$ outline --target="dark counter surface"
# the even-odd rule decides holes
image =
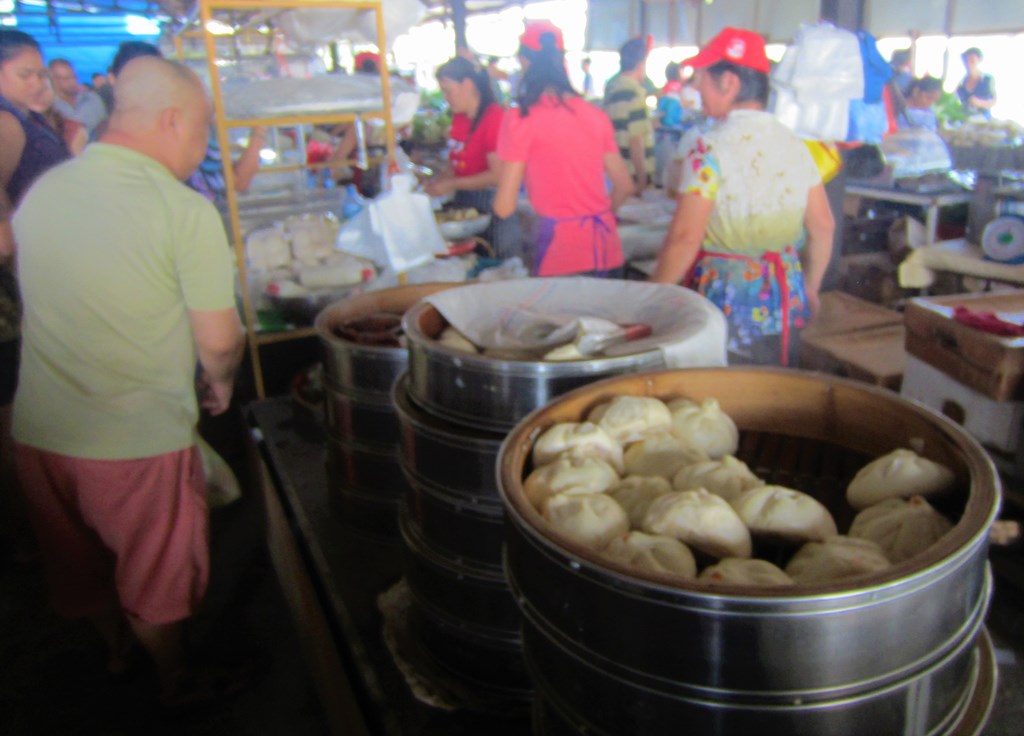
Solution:
[[[325,469],[326,433],[320,416],[286,397],[250,403],[247,412],[284,504],[337,640],[340,656],[349,669],[369,728],[376,734],[429,736],[433,735],[518,736],[531,733],[529,715],[515,710],[495,715],[483,715],[466,710],[446,711],[417,701],[383,641],[383,619],[377,605],[377,598],[401,579],[401,549],[398,542],[371,537],[352,529],[331,511]],[[991,556],[997,582],[986,625],[996,647],[998,686],[994,707],[985,730],[986,736],[1017,736],[1024,731],[1024,554],[1019,547],[993,550]],[[409,652],[412,661],[416,664],[415,652]]]

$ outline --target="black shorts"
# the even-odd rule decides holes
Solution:
[[[20,339],[0,342],[0,407],[12,404],[18,381],[19,360],[20,352]]]

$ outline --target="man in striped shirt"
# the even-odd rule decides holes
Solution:
[[[603,106],[613,124],[616,142],[634,180],[636,194],[642,193],[652,178],[654,170],[654,156],[653,129],[646,101],[647,95],[644,84],[647,49],[645,39],[639,36],[628,41],[620,49],[620,72],[607,82]]]

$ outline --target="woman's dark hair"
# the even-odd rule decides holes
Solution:
[[[557,47],[557,39],[553,33],[545,32],[540,35],[541,50],[536,50],[521,45],[519,54],[530,62],[520,81],[517,96],[521,116],[527,117],[530,107],[534,106],[544,92],[550,90],[562,101],[569,97],[579,96],[569,80],[565,67],[564,52]]]
[[[30,48],[41,52],[41,48],[38,42],[30,35],[20,30],[7,28],[0,28],[0,64],[4,63],[18,54],[25,48]]]
[[[486,69],[463,57],[457,55],[439,67],[436,73],[437,80],[446,79],[456,82],[462,82],[470,78],[479,94],[480,103],[470,129],[471,131],[475,129],[482,118],[488,106],[495,102],[495,96],[490,77]]]
[[[150,43],[142,41],[125,41],[120,44],[111,64],[110,71],[115,77],[119,75],[123,68],[133,59],[143,57],[158,57],[162,58],[163,55],[158,47]]]
[[[913,94],[914,91],[917,90],[924,94],[928,94],[941,91],[942,89],[942,83],[940,79],[930,76],[926,76],[919,79],[913,80],[909,87],[908,94]]]
[[[647,48],[646,39],[642,37],[629,39],[619,50],[620,58],[620,70],[626,72],[633,70],[647,57]]]
[[[669,62],[665,69],[666,82],[676,81],[680,81],[679,73],[680,71],[680,64],[676,62]]]
[[[707,72],[717,83],[724,73],[731,72],[739,78],[741,84],[740,91],[734,102],[756,102],[766,107],[768,101],[770,89],[768,74],[743,66],[726,61],[720,61],[707,68]]]

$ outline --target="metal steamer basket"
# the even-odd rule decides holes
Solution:
[[[999,509],[999,484],[993,465],[976,441],[947,419],[887,391],[849,381],[794,371],[737,368],[681,370],[613,378],[576,390],[526,417],[506,439],[499,458],[500,491],[508,514],[506,561],[508,578],[524,617],[524,653],[539,696],[534,710],[537,734],[676,734],[682,723],[695,734],[950,734],[981,732],[962,729],[969,712],[982,725],[987,717],[994,667],[983,623],[992,586],[986,562],[988,530]],[[553,532],[526,499],[522,485],[535,437],[555,422],[578,421],[593,407],[621,394],[692,399],[716,398],[742,431],[738,456],[766,481],[809,492],[831,509],[842,532],[854,514],[845,504],[844,487],[863,463],[899,447],[909,447],[954,469],[959,481],[955,493],[935,505],[957,524],[927,551],[879,573],[832,585],[765,588],[718,586],[629,570]]]
[[[395,460],[400,428],[390,396],[391,384],[407,367],[407,350],[400,346],[361,344],[340,337],[335,330],[350,320],[381,312],[401,315],[422,298],[459,284],[433,283],[399,287],[350,297],[330,305],[317,315],[314,327],[324,349],[325,414],[328,432],[327,472],[332,510],[356,530],[383,539],[398,540],[397,505],[406,488],[404,478]]]
[[[451,349],[437,342],[437,338],[445,326],[445,320],[433,305],[423,302],[411,309],[402,321],[409,348],[409,392],[415,402],[431,413],[455,423],[488,431],[506,432],[528,413],[570,390],[612,375],[665,368],[664,358],[660,350],[654,349],[630,355],[558,362],[504,360]]]

